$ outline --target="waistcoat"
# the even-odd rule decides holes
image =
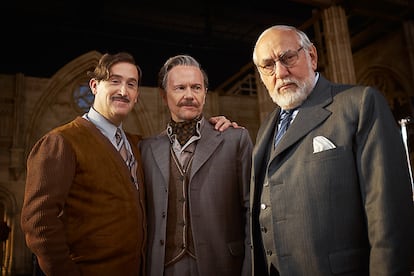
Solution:
[[[273,239],[273,223],[272,208],[276,207],[271,205],[270,195],[271,191],[270,191],[268,170],[266,165],[265,169],[266,171],[264,178],[261,196],[260,199],[260,213],[259,217],[260,229],[265,257],[266,259],[268,272],[272,263],[278,270],[279,265],[278,261],[276,249],[274,245],[275,243]],[[269,159],[271,155],[273,155],[274,148],[273,144],[268,150],[267,158]]]
[[[193,158],[193,154],[188,156],[187,160],[184,160],[184,166],[181,165],[172,149],[170,151],[170,178],[169,183],[167,221],[166,240],[165,267],[178,261],[186,254],[188,254],[195,258],[195,253],[191,227],[191,223],[189,213],[189,200],[188,195],[190,170]],[[189,146],[196,146],[193,144]]]

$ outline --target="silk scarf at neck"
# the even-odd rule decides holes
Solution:
[[[198,117],[191,120],[180,122],[176,122],[172,120],[169,123],[172,129],[172,134],[175,134],[177,139],[181,146],[185,145],[188,140],[193,136],[196,134],[196,127],[197,123],[201,118],[201,116]]]

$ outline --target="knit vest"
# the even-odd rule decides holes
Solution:
[[[64,137],[69,144],[76,157],[76,162],[79,169],[74,178],[65,206],[65,215],[61,217],[65,228],[65,234],[72,258],[77,264],[83,275],[136,275],[144,272],[146,235],[145,200],[145,192],[143,188],[138,191],[131,184],[129,177],[118,172],[123,168],[122,160],[116,157],[118,154],[110,142],[99,131],[92,123],[79,117],[73,121],[52,131]],[[143,182],[140,156],[136,156],[140,169],[136,172],[141,182]],[[138,140],[128,135],[135,152],[138,152]]]
[[[168,211],[167,218],[166,241],[165,266],[173,264],[180,260],[184,255],[188,254],[194,258],[195,258],[195,254],[194,243],[192,235],[191,224],[189,213],[189,200],[188,195],[190,170],[193,158],[193,154],[184,162],[185,166],[181,166],[172,148],[170,151],[170,175],[168,199]]]

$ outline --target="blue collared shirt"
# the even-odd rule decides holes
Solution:
[[[119,150],[119,149],[116,142],[115,135],[117,128],[117,127],[110,122],[103,116],[92,107],[91,107],[88,113],[85,113],[82,117],[91,122],[99,129],[104,136],[108,138],[117,150]],[[132,150],[128,140],[126,137],[125,133],[122,128],[122,122],[119,127],[121,130],[122,136],[125,142],[126,147],[128,151],[132,154]]]

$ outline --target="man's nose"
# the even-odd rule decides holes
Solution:
[[[275,64],[275,74],[276,78],[281,79],[285,77],[290,74],[289,73],[288,68],[279,61],[278,60]]]
[[[128,84],[124,83],[122,84],[121,85],[121,86],[119,90],[121,95],[123,96],[127,95],[127,85]]]
[[[184,92],[184,98],[187,99],[191,99],[193,98],[193,94],[192,89],[191,87],[187,87]]]

